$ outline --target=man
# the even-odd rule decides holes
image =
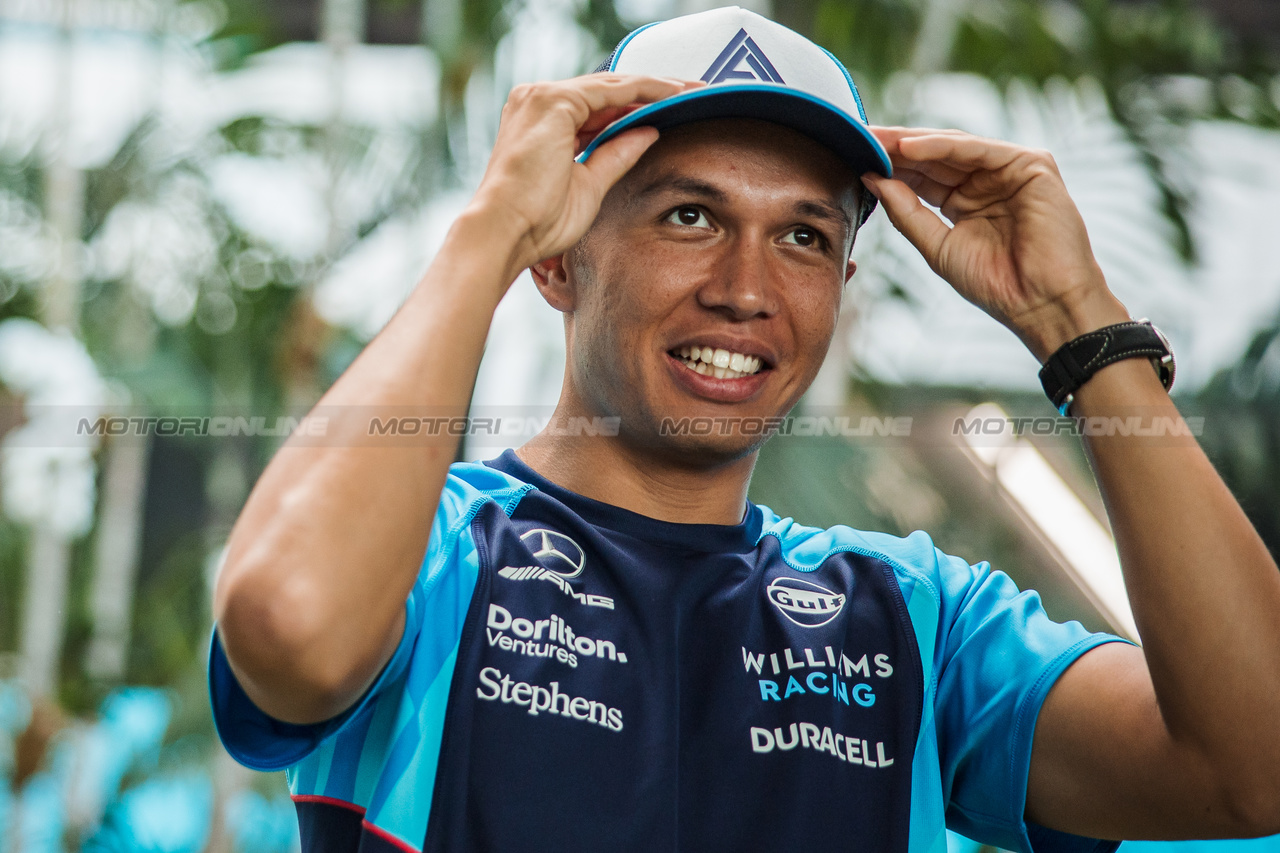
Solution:
[[[449,467],[457,446],[368,447],[353,441],[287,445],[266,469],[236,525],[218,582],[210,688],[220,732],[231,753],[253,768],[289,768],[306,850],[568,850],[945,849],[944,825],[1012,850],[1112,849],[1099,839],[1249,835],[1280,830],[1280,572],[1198,447],[1118,435],[1087,439],[1120,551],[1143,648],[1047,620],[1034,594],[1019,594],[1005,576],[939,553],[926,538],[806,528],[745,500],[760,434],[670,435],[666,417],[720,417],[757,423],[786,414],[814,378],[833,333],[855,231],[876,199],[940,275],[1019,336],[1043,362],[1055,402],[1080,418],[1123,411],[1178,417],[1147,356],[1162,351],[1149,328],[1130,325],[1095,264],[1083,225],[1048,154],[953,132],[865,127],[852,81],[833,58],[791,31],[735,7],[642,28],[622,43],[599,74],[514,90],[484,179],[417,290],[321,402],[373,413],[411,410],[463,416],[494,307],[520,271],[529,267],[543,296],[566,317],[567,367],[556,418],[617,417],[617,436],[544,434],[493,462]]]

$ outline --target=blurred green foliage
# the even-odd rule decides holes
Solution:
[[[325,270],[381,222],[421,207],[443,189],[465,184],[466,92],[477,74],[491,74],[494,55],[517,7],[501,0],[424,0],[420,35],[441,64],[440,113],[434,120],[412,130],[413,154],[383,201],[316,258],[285,257],[239,227],[208,191],[208,159],[231,151],[264,158],[317,152],[336,173],[352,174],[375,142],[369,130],[340,124],[291,124],[269,114],[237,117],[175,159],[163,149],[155,116],[141,121],[108,164],[87,174],[82,238],[91,242],[120,204],[153,202],[180,181],[201,199],[202,227],[216,239],[217,263],[199,284],[194,314],[176,327],[159,320],[135,284],[123,279],[85,281],[80,334],[104,374],[128,389],[134,404],[180,414],[215,414],[228,408],[273,417],[313,401],[357,353],[361,342],[349,332],[327,328],[315,315],[308,295]],[[1196,254],[1185,219],[1189,197],[1175,170],[1188,121],[1214,118],[1280,128],[1271,89],[1276,57],[1220,27],[1187,0],[957,0],[936,52],[920,57],[922,31],[941,0],[790,0],[774,4],[777,19],[819,40],[848,65],[882,116],[889,88],[902,76],[945,70],[982,75],[1000,87],[1090,76],[1100,82],[1114,116],[1139,149],[1188,262]],[[172,683],[201,664],[208,635],[207,562],[279,439],[255,438],[221,444],[207,441],[154,449],[170,472],[182,470],[186,492],[168,494],[167,503],[187,507],[174,523],[188,526],[174,534],[151,531],[144,549],[127,680],[137,683]],[[1276,392],[1250,383],[1277,349],[1260,336],[1239,366],[1209,384],[1203,402],[1224,413],[1225,430],[1206,436],[1206,445],[1275,550],[1280,550],[1280,443]],[[202,46],[222,69],[237,68],[255,53],[278,44],[291,32],[272,7],[253,0],[227,0],[225,25]],[[102,691],[85,677],[81,664],[89,624],[82,600],[91,553],[84,546],[76,550],[73,608],[64,666],[65,700],[75,710],[91,708]],[[0,521],[0,652],[16,647],[25,532]],[[0,193],[38,219],[43,203],[44,165],[35,155],[0,162]],[[602,58],[630,28],[610,0],[581,0],[576,21],[597,40]],[[37,315],[38,281],[0,267],[0,317]],[[957,523],[954,534],[963,549],[1013,548],[965,526]],[[898,520],[869,511],[867,523],[893,529]],[[153,473],[147,488],[162,491],[164,473]]]
[[[1280,562],[1280,317],[1253,338],[1240,362],[1216,376],[1194,400],[1194,411],[1205,418],[1205,433],[1201,442],[1210,458],[1231,489],[1276,559]]]
[[[1191,263],[1197,252],[1186,218],[1191,199],[1172,165],[1183,154],[1184,128],[1191,119],[1219,118],[1268,127],[1280,127],[1280,107],[1270,92],[1280,59],[1258,45],[1220,27],[1201,7],[1187,0],[914,0],[796,0],[778,6],[778,19],[816,38],[842,60],[873,98],[882,91],[893,76],[902,72],[946,71],[979,74],[1003,89],[1014,80],[1042,85],[1053,78],[1091,77],[1100,84],[1113,116],[1135,146],[1161,197],[1162,213],[1174,227],[1178,254]],[[921,49],[926,15],[948,8],[955,20],[930,53]]]

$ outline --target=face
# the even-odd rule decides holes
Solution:
[[[764,420],[788,413],[816,375],[834,332],[844,284],[854,267],[849,260],[859,203],[858,179],[833,153],[802,135],[777,125],[750,119],[699,122],[668,131],[608,195],[590,232],[567,255],[535,267],[535,277],[548,301],[566,314],[567,354],[566,401],[576,414],[620,417],[620,438],[637,447],[694,465],[722,464],[752,452],[764,441]]]

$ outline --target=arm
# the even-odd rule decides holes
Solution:
[[[1026,808],[1026,817],[1050,828],[1105,838],[1182,838],[1280,833],[1280,571],[1195,440],[1113,435],[1087,437],[1085,444],[1107,507],[1143,648],[1109,644],[1085,654],[1059,679],[1042,708],[1035,734]],[[1091,252],[1085,228],[1049,154],[949,131],[876,129],[894,161],[897,180],[864,178],[883,203],[893,223],[956,290],[1014,331],[1042,362],[1065,341],[1130,317],[1109,291]],[[1120,415],[1179,418],[1177,412],[1147,361],[1132,358],[1101,369],[1075,396],[1073,416]],[[951,227],[920,203],[921,198],[942,210]]]
[[[216,582],[214,608],[220,638],[233,671],[248,696],[265,712],[286,722],[307,723],[329,719],[354,703],[375,679],[404,632],[404,603],[417,577],[448,468],[457,451],[456,439],[415,446],[360,446],[366,418],[392,407],[428,407],[433,415],[465,416],[493,310],[518,273],[528,265],[563,252],[587,230],[605,193],[657,137],[655,129],[636,129],[608,142],[584,165],[572,160],[587,138],[635,105],[675,94],[686,84],[654,78],[593,75],[564,82],[518,87],[508,101],[489,166],[473,201],[451,229],[439,254],[397,315],[324,396],[316,408],[354,414],[338,421],[338,434],[321,447],[291,440],[277,453],[254,488],[232,532],[225,562]]]

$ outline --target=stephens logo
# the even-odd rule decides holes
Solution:
[[[521,536],[521,542],[530,548],[534,557],[541,561],[546,568],[563,578],[570,579],[577,577],[582,573],[585,563],[585,557],[582,548],[573,540],[564,534],[548,529],[539,528],[528,531]]]
[[[521,707],[531,716],[537,716],[541,713],[549,713],[576,720],[590,722],[616,732],[621,732],[624,727],[622,710],[608,706],[601,702],[560,692],[558,681],[551,681],[550,689],[526,682],[517,682],[494,667],[486,667],[479,672],[480,685],[476,691],[477,698],[487,701],[499,701],[503,704],[514,704]]]
[[[813,582],[797,578],[779,577],[770,584],[766,591],[768,599],[788,620],[801,627],[819,627],[832,621],[842,610],[846,597]]]

